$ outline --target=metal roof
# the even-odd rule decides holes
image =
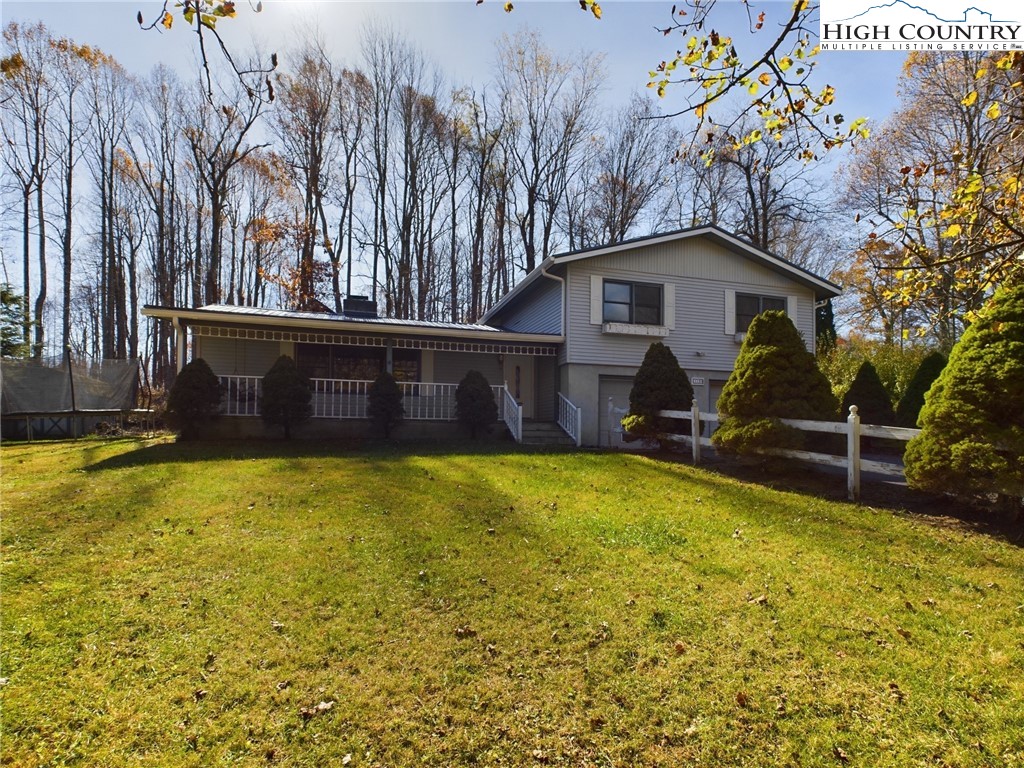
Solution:
[[[388,328],[420,328],[441,331],[466,331],[504,333],[502,329],[486,325],[386,318],[371,318],[331,313],[305,312],[276,309],[270,309],[233,305],[214,304],[200,307],[199,311],[245,316],[271,317],[301,321],[305,320],[332,321]]]
[[[194,324],[209,322],[268,327],[286,327],[321,331],[375,333],[395,335],[434,336],[457,339],[534,344],[557,344],[565,340],[561,335],[515,332],[487,325],[384,318],[355,317],[346,315],[215,304],[198,308],[168,307],[145,305],[142,314],[148,317],[168,319]]]

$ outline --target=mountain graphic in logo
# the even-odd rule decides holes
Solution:
[[[832,20],[836,22],[850,22],[870,14],[877,16],[883,14],[888,10],[904,13],[908,11],[916,11],[924,14],[939,22],[950,24],[983,23],[990,24],[1013,23],[1009,20],[994,20],[992,13],[980,9],[975,6],[971,6],[964,9],[962,18],[944,18],[926,9],[903,0],[893,0],[893,2],[872,6],[864,11],[851,17]],[[971,18],[973,12],[975,18]]]

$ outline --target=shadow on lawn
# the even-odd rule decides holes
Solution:
[[[323,441],[254,439],[242,440],[142,443],[134,450],[87,463],[85,470],[91,472],[146,466],[228,460],[277,459],[296,461],[358,455],[379,463],[422,456],[497,456],[509,453],[565,454],[565,450],[516,446],[506,441],[482,440],[392,442],[380,440],[329,440]],[[918,492],[898,483],[867,481],[862,483],[862,506],[912,514],[935,525],[994,536],[1024,547],[1024,521],[1011,521],[989,507],[962,502],[949,497]],[[794,463],[774,461],[762,462],[713,455],[704,458],[699,470],[767,488],[838,502],[846,501],[845,478]],[[658,463],[690,465],[687,457],[673,451],[644,455]]]
[[[860,506],[912,515],[935,526],[992,536],[1019,546],[1024,546],[1024,520],[1012,521],[991,505],[964,501],[948,496],[917,491],[903,483],[862,479]],[[846,475],[831,473],[812,466],[777,460],[762,461],[718,455],[704,456],[699,468],[708,472],[766,488],[837,502],[847,502]],[[655,461],[692,466],[686,455],[664,451],[647,455]]]
[[[395,442],[380,440],[290,440],[251,439],[240,440],[167,441],[163,442],[134,441],[139,446],[134,450],[94,461],[88,455],[99,449],[87,449],[85,470],[91,472],[166,464],[229,460],[270,459],[297,460],[336,457],[356,454],[383,460],[401,457],[430,456],[499,455],[511,452],[557,453],[552,450],[524,448],[505,441],[491,440],[421,441]]]

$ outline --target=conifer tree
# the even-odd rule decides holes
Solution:
[[[470,369],[457,387],[455,395],[456,403],[456,414],[458,421],[470,430],[471,437],[475,439],[480,430],[489,431],[491,426],[497,419],[497,407],[492,390],[489,383],[482,373]]]
[[[197,358],[184,366],[178,374],[168,395],[165,413],[165,418],[169,425],[178,430],[182,440],[196,439],[200,434],[203,426],[218,417],[222,391],[219,380],[204,359]]]
[[[401,389],[391,373],[383,370],[370,385],[367,396],[367,414],[376,428],[382,431],[385,439],[390,437],[391,430],[399,424],[404,415],[403,396]]]
[[[285,439],[290,439],[292,427],[307,421],[312,415],[311,399],[312,395],[309,379],[299,371],[291,357],[283,354],[274,364],[264,377],[262,384],[262,395],[260,403],[261,414],[265,424],[283,426]]]
[[[857,405],[861,424],[882,425],[893,425],[895,418],[891,398],[884,386],[873,364],[866,359],[861,365],[850,387],[844,395],[840,410],[842,417],[849,413],[850,406]]]
[[[1024,492],[1024,283],[998,291],[952,350],[948,364],[930,389],[920,416],[922,433],[908,443],[904,458],[907,478],[911,487],[966,496],[1000,495],[1005,503],[1019,508]]]
[[[935,351],[923,359],[908,385],[906,390],[896,409],[896,422],[898,426],[910,428],[917,428],[919,415],[925,401],[925,396],[934,382],[939,376],[947,364],[947,358],[941,352]]]
[[[658,418],[656,414],[662,410],[690,410],[694,394],[688,375],[680,366],[672,350],[660,341],[651,344],[637,373],[629,396],[630,408],[622,423],[630,437],[652,437],[659,433],[674,431],[672,420]]]
[[[711,437],[718,448],[738,453],[754,453],[763,448],[799,448],[803,446],[803,433],[780,423],[781,418],[828,420],[836,418],[837,404],[827,379],[817,367],[814,357],[807,349],[799,333],[784,311],[768,311],[756,317],[750,325],[733,371],[716,405],[723,422]]]

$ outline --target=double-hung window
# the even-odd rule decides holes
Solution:
[[[603,280],[603,321],[607,323],[625,323],[657,326],[662,324],[663,294],[662,285],[656,284]]]
[[[745,333],[755,317],[765,311],[774,310],[787,311],[787,300],[783,297],[752,295],[737,293],[735,298],[736,318],[735,331],[739,333]]]

